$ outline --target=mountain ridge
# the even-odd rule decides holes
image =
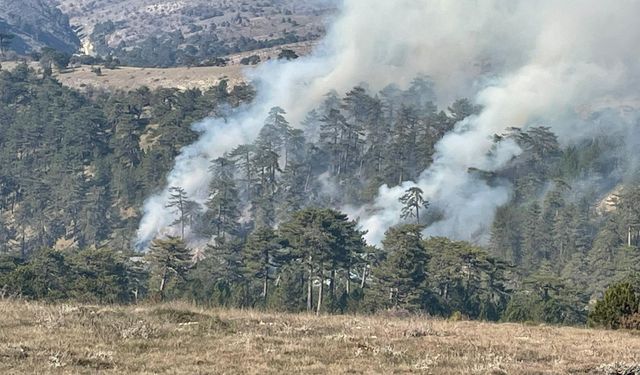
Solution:
[[[11,42],[8,46],[8,50],[13,51],[18,54],[24,54],[41,49],[43,47],[48,47],[68,53],[76,52],[80,46],[80,41],[74,30],[69,23],[69,18],[60,10],[43,0],[23,0],[19,1],[9,0],[0,0],[0,32],[13,35]]]

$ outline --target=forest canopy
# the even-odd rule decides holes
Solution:
[[[548,123],[494,135],[496,144],[508,138],[523,150],[500,171],[468,170],[489,184],[498,181],[511,183],[515,191],[508,203],[498,209],[487,242],[470,243],[423,235],[424,227],[438,221],[443,214],[418,187],[408,189],[402,197],[402,224],[388,230],[381,245],[367,244],[359,224],[338,208],[371,202],[381,185],[396,186],[415,179],[433,163],[435,144],[459,122],[481,110],[467,99],[456,100],[445,108],[437,108],[430,80],[418,76],[408,88],[389,86],[377,93],[357,86],[343,95],[333,92],[299,124],[290,122],[283,108],[272,107],[255,142],[239,146],[210,162],[211,181],[205,205],[196,202],[179,186],[172,186],[168,207],[175,212],[174,235],[155,240],[146,253],[135,253],[132,244],[144,199],[161,187],[180,149],[197,139],[191,124],[208,116],[223,117],[256,95],[250,85],[228,86],[226,80],[208,90],[140,89],[127,92],[75,91],[22,65],[11,71],[0,71],[0,285],[1,294],[35,299],[127,303],[143,300],[189,299],[200,304],[320,312],[370,312],[391,308],[447,316],[456,313],[479,319],[581,324],[587,322],[590,301],[601,297],[608,286],[625,280],[629,286],[623,292],[631,302],[637,297],[639,196],[633,160],[617,152],[626,135],[613,131],[603,137],[562,145]]]

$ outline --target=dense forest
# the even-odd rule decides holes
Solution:
[[[637,306],[639,196],[634,160],[621,153],[627,134],[613,131],[585,141],[562,146],[549,126],[535,126],[495,135],[495,142],[512,138],[524,151],[500,171],[469,170],[487,181],[509,181],[515,189],[511,201],[498,210],[487,244],[474,244],[442,238],[424,238],[421,231],[440,217],[421,190],[413,187],[402,198],[404,224],[390,229],[379,247],[366,243],[359,225],[336,208],[371,202],[381,185],[395,186],[414,179],[433,162],[435,144],[461,120],[481,110],[464,98],[438,109],[430,80],[418,76],[406,90],[392,85],[375,94],[357,86],[342,96],[333,92],[299,124],[291,124],[282,108],[271,109],[256,140],[210,162],[213,178],[205,207],[191,199],[180,186],[173,186],[169,205],[177,214],[173,235],[155,240],[145,253],[134,252],[132,244],[144,199],[161,187],[179,149],[198,138],[190,124],[208,116],[225,117],[255,96],[251,86],[228,87],[225,81],[207,91],[141,88],[130,92],[77,92],[22,65],[0,74],[0,295],[47,300],[73,300],[107,303],[133,303],[144,300],[186,299],[200,304],[328,313],[362,313],[391,308],[445,316],[456,315],[478,319],[583,324],[591,313],[591,321],[614,327],[622,320],[602,305],[610,301]],[[592,304],[613,284],[602,303]]]

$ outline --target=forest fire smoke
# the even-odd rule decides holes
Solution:
[[[202,134],[196,143],[183,149],[168,177],[165,191],[146,200],[137,240],[142,248],[175,220],[174,214],[166,206],[170,186],[180,186],[200,204],[206,200],[210,161],[237,146],[254,140],[269,109],[278,105],[286,110],[292,124],[297,124],[308,111],[320,103],[324,94],[332,89],[342,93],[363,81],[372,89],[380,89],[391,83],[406,85],[418,74],[426,74],[433,80],[439,101],[445,103],[459,97],[470,97],[483,108],[481,113],[461,122],[437,144],[433,165],[415,181],[391,188],[382,185],[375,201],[364,207],[347,209],[353,217],[358,217],[370,243],[379,243],[388,227],[401,222],[399,198],[408,187],[419,185],[429,201],[444,214],[442,218],[426,229],[426,234],[478,241],[485,239],[496,208],[508,201],[512,188],[506,184],[490,184],[467,172],[470,167],[492,172],[500,169],[522,150],[512,141],[503,141],[494,148],[492,136],[512,126],[548,125],[564,140],[590,136],[595,129],[575,111],[593,103],[634,101],[640,61],[635,44],[640,38],[640,30],[635,19],[640,12],[640,2],[629,0],[610,3],[593,0],[541,1],[537,2],[488,0],[461,2],[430,0],[351,0],[344,3],[325,40],[312,55],[287,63],[273,62],[258,68],[251,78],[259,91],[256,100],[227,119],[206,119],[193,127]]]

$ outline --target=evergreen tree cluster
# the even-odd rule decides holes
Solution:
[[[113,93],[89,91],[86,95],[67,88],[48,76],[41,76],[23,64],[11,71],[0,72],[0,210],[0,252],[17,253],[24,259],[40,248],[94,248],[107,245],[122,249],[128,248],[139,219],[139,209],[145,198],[161,186],[180,148],[194,141],[198,135],[190,128],[192,123],[209,115],[221,115],[231,108],[252,99],[253,91],[248,86],[227,87],[225,82],[204,92],[197,90],[160,89],[153,91],[143,87],[134,91]]]
[[[0,291],[5,295],[39,299],[129,303],[141,300],[189,299],[201,304],[319,312],[371,312],[387,308],[493,320],[540,321],[558,324],[583,324],[595,310],[589,305],[610,285],[637,274],[640,237],[640,195],[634,161],[620,152],[626,134],[612,131],[601,137],[561,146],[550,127],[513,128],[494,137],[495,142],[512,141],[523,151],[499,171],[469,170],[490,184],[510,184],[515,188],[511,201],[498,209],[486,248],[442,238],[422,238],[423,229],[439,219],[419,187],[409,188],[400,199],[404,224],[390,229],[380,247],[367,245],[357,223],[331,208],[369,203],[383,183],[393,187],[417,178],[433,161],[436,143],[460,121],[482,110],[463,98],[439,110],[430,80],[419,76],[404,90],[392,85],[375,94],[359,85],[341,97],[333,91],[299,124],[290,123],[283,108],[272,107],[255,142],[240,145],[210,163],[211,180],[206,202],[195,202],[180,185],[171,187],[167,208],[175,212],[174,236],[155,240],[145,255],[130,251],[144,198],[161,187],[178,151],[198,137],[189,125],[206,116],[225,116],[229,110],[253,99],[254,91],[248,86],[227,87],[226,81],[206,91],[142,88],[128,92],[78,92],[64,87],[49,76],[42,77],[23,65],[10,72],[0,71],[0,264]],[[603,201],[617,183],[619,187]]]
[[[2,296],[53,301],[69,300],[97,303],[135,303],[143,300],[156,301],[182,299],[209,306],[269,309],[279,311],[327,313],[368,313],[388,309],[444,315],[458,312],[472,318],[498,320],[507,304],[510,293],[510,267],[482,249],[463,242],[453,242],[444,238],[423,239],[420,233],[424,227],[414,224],[406,224],[390,229],[381,249],[366,245],[357,223],[338,211],[318,208],[308,208],[296,212],[277,229],[263,228],[253,231],[244,242],[227,238],[205,246],[200,257],[178,236],[155,240],[145,256],[107,248],[93,249],[39,250],[26,261],[16,256],[0,256],[0,280]]]

